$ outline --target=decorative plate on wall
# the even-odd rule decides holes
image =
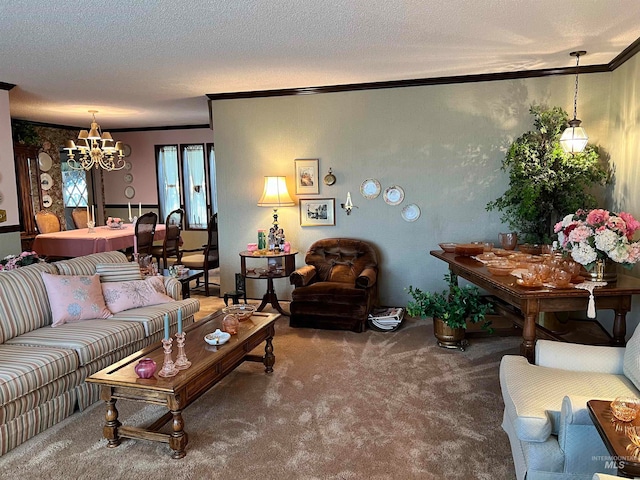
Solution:
[[[126,144],[124,144],[123,147],[123,152],[125,157],[129,157],[131,154],[131,149],[130,145]]]
[[[49,208],[52,204],[52,197],[49,195],[43,195],[42,199],[43,205],[45,208]]]
[[[366,179],[361,183],[360,191],[363,196],[368,199],[374,199],[380,194],[381,188],[379,181],[375,179]]]
[[[48,190],[53,187],[52,177],[47,173],[42,173],[40,177],[41,181],[41,186],[42,190]]]
[[[128,161],[126,162],[125,163],[124,169],[126,170],[130,170],[132,169],[132,165],[131,162]]]
[[[130,173],[128,173],[124,175],[124,179],[125,183],[132,183],[133,179],[133,175]]]
[[[38,158],[39,167],[42,172],[46,172],[50,170],[52,166],[53,161],[49,154],[46,153],[46,152],[43,152],[39,153]]]
[[[129,199],[133,198],[135,195],[135,189],[131,186],[129,186],[125,188],[124,193],[125,197]]]
[[[390,205],[398,205],[403,202],[404,196],[404,191],[401,187],[397,186],[391,186],[386,189],[383,196],[386,203]]]
[[[325,175],[324,180],[325,185],[329,186],[334,185],[336,181],[336,177],[333,175],[332,170],[330,167],[327,175]]]
[[[420,217],[421,213],[420,208],[415,204],[410,204],[405,206],[402,210],[401,214],[403,219],[408,222],[414,222]]]
[[[3,200],[3,195],[0,191],[0,204],[2,204]]]

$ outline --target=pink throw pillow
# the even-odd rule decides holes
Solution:
[[[112,317],[112,313],[107,309],[102,292],[99,275],[86,276],[56,275],[42,272],[43,280],[46,288],[53,319],[52,327],[84,320]]]
[[[102,283],[102,290],[106,304],[111,312],[116,313],[129,309],[166,303],[175,301],[174,299],[166,295],[163,278],[159,276],[153,276],[142,280]]]

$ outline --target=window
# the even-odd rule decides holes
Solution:
[[[165,219],[170,212],[181,207],[180,196],[180,186],[178,156],[178,152],[177,145],[169,145],[167,146],[156,146],[156,155],[159,205],[160,209],[160,218]]]
[[[158,186],[158,193],[161,217],[165,218],[172,211],[183,206],[185,213],[185,229],[206,230],[209,216],[217,211],[217,199],[215,175],[215,157],[213,144],[187,144],[183,145],[156,145],[156,155]]]
[[[83,170],[74,170],[69,167],[66,161],[61,163],[61,168],[63,188],[62,192],[64,207],[68,207],[72,208],[77,207],[86,207],[88,203],[87,172]]]

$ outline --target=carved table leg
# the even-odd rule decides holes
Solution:
[[[535,357],[536,326],[536,321],[538,314],[537,312],[533,313],[527,313],[525,316],[522,335],[523,339],[520,348],[520,354],[526,357],[530,363],[534,363]]]
[[[118,428],[121,424],[118,420],[118,412],[116,406],[117,399],[109,398],[111,399],[106,400],[106,420],[103,429],[103,435],[108,441],[108,447],[113,448],[120,445],[120,439],[118,433]]]
[[[625,346],[626,342],[625,338],[626,336],[626,310],[615,309],[615,317],[613,327],[613,337],[611,341],[612,345],[617,346]]]
[[[273,353],[273,348],[272,341],[273,337],[269,337],[266,339],[265,352],[264,360],[263,362],[265,366],[265,373],[273,373],[273,366],[275,363],[275,356]]]
[[[184,421],[181,415],[181,410],[172,410],[173,419],[172,426],[173,431],[170,436],[169,443],[170,448],[173,450],[172,459],[178,459],[183,458],[186,454],[185,449],[188,442],[188,436],[186,432],[184,432]]]

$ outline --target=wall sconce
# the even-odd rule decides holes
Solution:
[[[351,215],[350,214],[353,208],[357,208],[359,207],[353,205],[351,198],[350,192],[348,192],[346,202],[341,204],[341,208],[344,209],[347,215]]]

